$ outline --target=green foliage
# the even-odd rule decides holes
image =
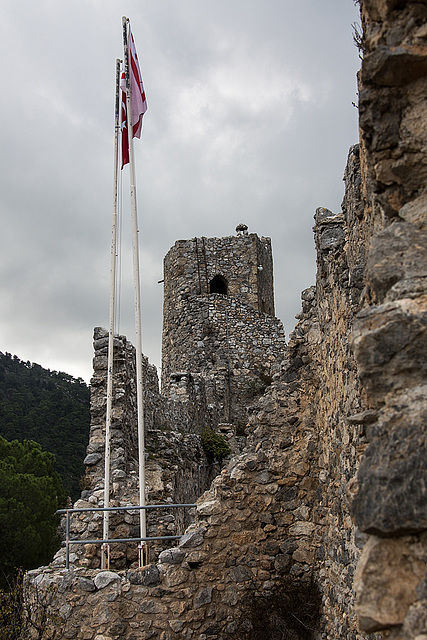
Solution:
[[[13,574],[16,567],[31,569],[50,562],[60,543],[57,533],[59,521],[54,511],[66,504],[66,495],[59,475],[54,469],[55,458],[52,454],[42,450],[40,445],[32,441],[21,443],[17,441],[9,442],[0,436],[0,584],[4,586]]]
[[[60,473],[67,491],[75,500],[80,492],[79,482],[83,472],[83,461],[88,440],[90,423],[89,400],[90,393],[88,387],[82,379],[76,379],[68,374],[44,369],[40,365],[22,361],[8,353],[0,353],[0,435],[9,440],[17,439],[21,442],[30,439],[40,443],[44,449],[55,454],[56,460],[56,470]]]
[[[213,429],[206,429],[201,433],[202,446],[208,458],[212,461],[216,460],[221,461],[225,457],[230,454],[230,449],[224,436],[215,432]]]

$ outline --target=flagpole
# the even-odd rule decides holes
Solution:
[[[145,506],[145,462],[144,405],[142,371],[142,334],[141,311],[140,281],[138,227],[136,192],[135,165],[134,160],[132,114],[131,109],[131,93],[128,34],[128,18],[122,17],[123,30],[124,56],[126,87],[127,121],[127,127],[129,154],[130,180],[130,195],[132,230],[133,267],[134,275],[135,338],[136,358],[137,409],[138,441],[139,485],[139,506]],[[139,565],[143,566],[148,563],[148,547],[145,541],[139,544]],[[140,538],[146,538],[146,509],[140,509]]]
[[[109,317],[108,353],[107,366],[107,395],[105,441],[105,462],[104,485],[104,507],[108,508],[110,504],[110,474],[111,440],[112,395],[113,377],[114,339],[115,296],[116,280],[117,228],[118,170],[120,125],[119,119],[120,99],[120,79],[121,61],[116,59],[115,110],[114,164],[113,201],[112,224],[110,270],[110,294]],[[108,543],[103,543],[101,554],[101,569],[109,569],[110,548]],[[103,540],[109,540],[109,511],[103,511]]]

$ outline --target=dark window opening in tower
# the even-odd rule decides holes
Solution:
[[[218,293],[223,295],[227,295],[228,287],[226,279],[222,275],[217,275],[209,282],[209,293]]]

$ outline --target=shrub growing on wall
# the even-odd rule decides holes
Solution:
[[[224,436],[215,432],[213,429],[206,429],[201,433],[202,445],[204,450],[209,460],[213,462],[214,460],[220,461],[228,455],[230,454],[230,449]]]

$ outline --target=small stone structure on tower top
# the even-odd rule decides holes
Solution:
[[[240,224],[236,229],[238,235],[219,238],[197,238],[177,241],[164,259],[164,302],[162,356],[162,393],[173,396],[173,387],[185,377],[191,376],[203,379],[207,401],[219,422],[232,423],[236,426],[245,425],[247,418],[247,406],[262,393],[274,374],[279,371],[285,348],[285,336],[281,321],[274,316],[273,265],[270,238],[260,237],[254,233],[248,234],[246,225]]]

